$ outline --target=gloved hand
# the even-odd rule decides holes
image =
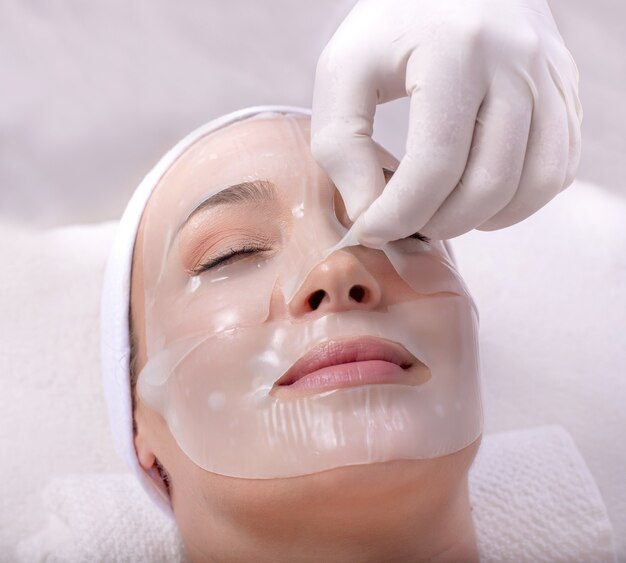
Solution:
[[[360,0],[346,17],[322,53],[316,70],[312,122],[312,152],[340,190],[359,241],[371,247],[418,232],[436,238],[451,238],[475,228],[488,231],[509,226],[531,215],[572,182],[579,162],[582,112],[578,96],[578,70],[560,35],[545,0]],[[411,96],[406,154],[383,192],[384,179],[371,136],[376,105],[405,96]]]

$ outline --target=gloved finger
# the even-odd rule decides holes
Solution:
[[[568,58],[569,66],[564,65],[560,68],[570,69],[571,75],[568,77],[561,77],[558,71],[554,68],[552,74],[559,79],[559,87],[563,100],[567,107],[569,138],[569,151],[567,171],[565,180],[562,189],[564,189],[571,185],[575,177],[579,165],[581,153],[581,128],[583,117],[583,110],[578,95],[578,89],[579,75],[577,67],[573,58],[567,49],[563,45],[564,55]],[[568,79],[567,82],[563,78]]]
[[[468,158],[477,112],[485,94],[484,87],[485,81],[477,79],[469,52],[444,54],[438,53],[436,58],[426,50],[417,49],[412,55],[407,66],[407,80],[411,94],[409,125],[405,155],[383,192],[357,220],[354,228],[360,243],[377,248],[385,242],[410,236],[424,226],[459,182]]]
[[[495,78],[478,114],[468,162],[458,185],[419,233],[436,239],[449,239],[467,232],[490,218],[507,205],[516,192],[522,172],[528,139],[533,106],[533,98],[523,79],[513,79],[507,75]]]
[[[558,89],[546,71],[544,82],[537,90],[538,94],[535,104],[524,165],[518,189],[509,203],[500,211],[476,228],[484,231],[501,229],[522,221],[541,208],[560,192],[566,180],[570,150],[570,137],[568,113]]]
[[[316,73],[312,106],[311,133],[311,151],[315,159],[325,170],[342,195],[350,219],[354,221],[382,191],[385,184],[382,169],[379,163],[376,145],[372,140],[373,122],[377,100],[377,88],[370,70],[363,66],[348,64],[352,54],[344,51],[338,56],[330,45],[319,59]],[[354,55],[356,62],[365,58]]]

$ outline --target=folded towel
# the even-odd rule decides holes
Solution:
[[[17,546],[17,560],[24,563],[134,563],[138,562],[161,563],[185,563],[183,547],[175,522],[163,514],[149,498],[133,475],[129,473],[112,474],[93,474],[73,475],[53,479],[42,492],[43,504],[47,513],[45,527],[39,532],[20,542]]]
[[[586,562],[615,562],[612,528],[604,503],[592,475],[569,433],[559,426],[545,426],[526,430],[498,433],[486,436],[470,472],[470,496],[481,561],[491,563],[510,562],[521,563]]]
[[[486,436],[470,473],[470,494],[481,562],[560,562],[613,562],[614,558],[611,527],[604,504],[589,470],[569,434],[563,428],[551,426]],[[18,560],[25,563],[132,562],[181,562],[185,560],[183,546],[174,524],[157,509],[131,474],[92,474],[53,479],[44,491],[43,500],[47,515],[47,525],[42,531],[22,541],[17,548]]]

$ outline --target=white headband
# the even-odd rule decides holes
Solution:
[[[103,384],[114,444],[118,453],[133,471],[148,494],[166,515],[173,518],[171,504],[165,500],[155,484],[139,464],[134,446],[133,423],[130,376],[130,338],[129,315],[132,259],[135,240],[144,209],[151,194],[158,182],[173,163],[185,150],[202,137],[235,122],[263,113],[269,112],[310,116],[310,109],[287,106],[257,106],[239,110],[213,120],[190,133],[165,154],[144,178],[137,188],[127,206],[120,221],[106,267],[101,306],[101,344]]]

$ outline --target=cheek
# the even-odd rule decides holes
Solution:
[[[289,318],[289,314],[285,296],[279,284],[276,283],[272,292],[270,299],[268,321],[283,320]]]

